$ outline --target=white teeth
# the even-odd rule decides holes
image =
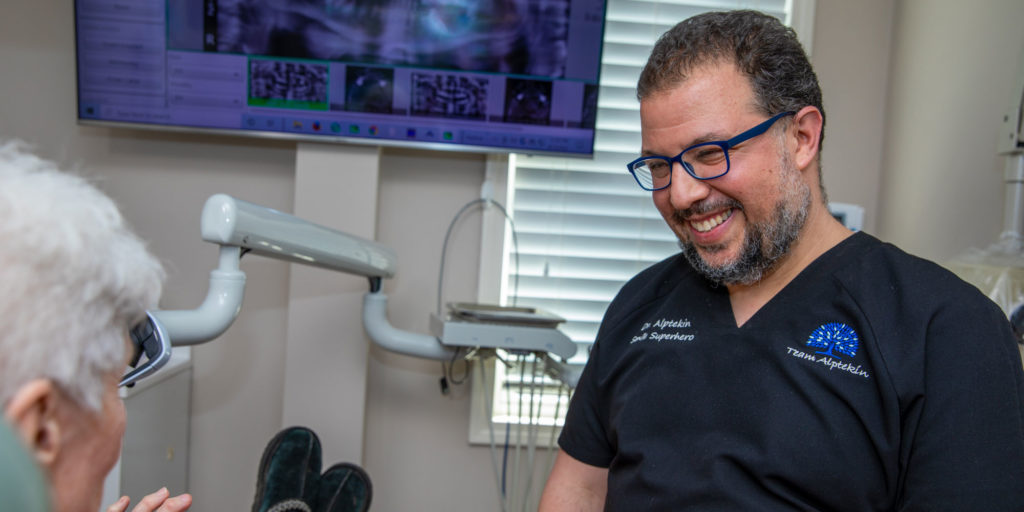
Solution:
[[[691,226],[699,232],[707,232],[721,224],[731,216],[732,210],[730,209],[720,214],[700,222],[691,222]]]

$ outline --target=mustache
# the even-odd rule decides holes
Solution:
[[[673,213],[673,217],[680,222],[686,222],[693,217],[707,214],[720,209],[736,209],[741,211],[744,209],[742,204],[737,200],[730,198],[710,200],[704,200],[694,204],[690,207],[682,210],[677,210]]]

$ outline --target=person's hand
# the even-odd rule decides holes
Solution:
[[[132,512],[180,512],[188,510],[192,501],[191,495],[187,494],[183,494],[170,498],[168,489],[165,487],[143,498],[132,510]],[[129,496],[122,496],[118,501],[108,507],[106,512],[125,512],[130,503]]]

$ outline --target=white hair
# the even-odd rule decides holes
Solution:
[[[54,164],[28,153],[21,142],[0,143],[0,404],[5,405],[19,387],[36,378],[49,378],[77,403],[94,411],[100,411],[105,379],[113,372],[125,369],[125,342],[128,328],[144,318],[145,310],[156,307],[165,274],[158,260],[147,251],[143,242],[129,230],[112,199],[81,177],[60,171]]]

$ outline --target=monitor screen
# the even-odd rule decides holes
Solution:
[[[606,0],[134,0],[75,0],[78,116],[82,123],[223,132],[250,135],[478,151],[592,155]]]

